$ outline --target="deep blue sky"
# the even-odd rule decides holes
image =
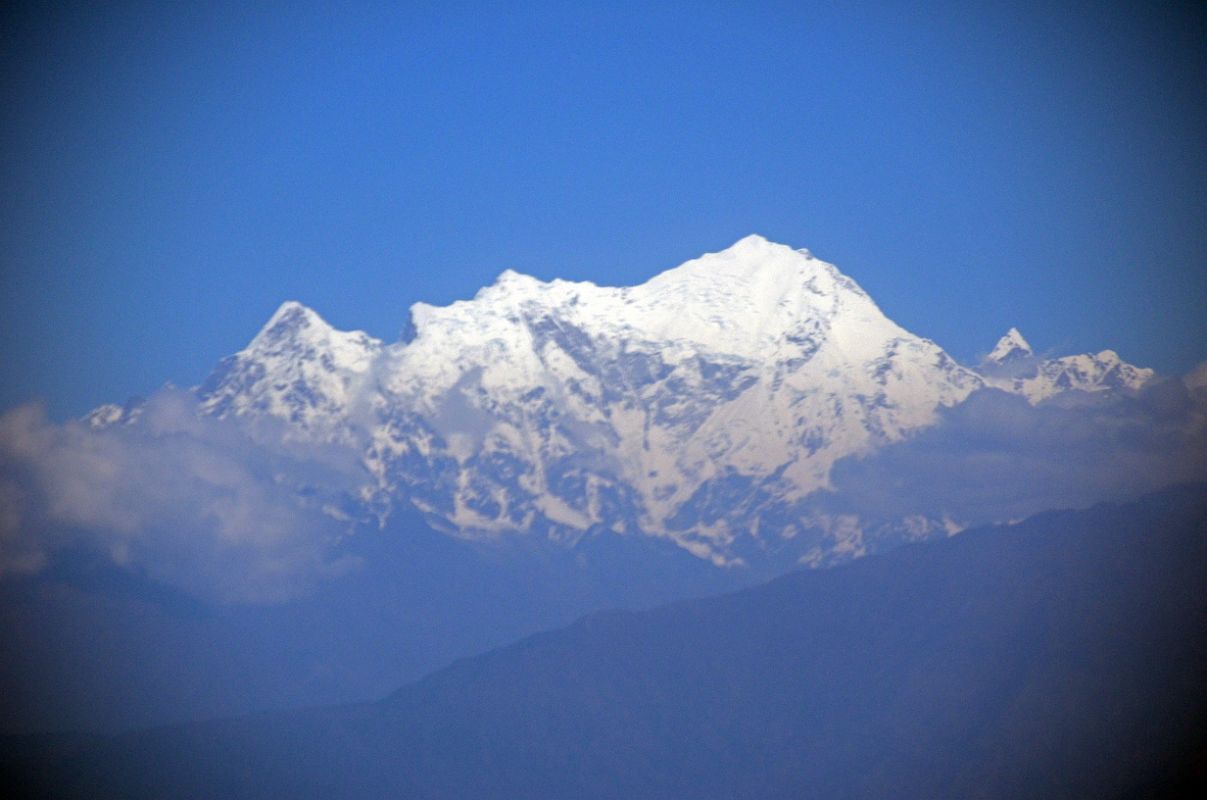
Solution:
[[[442,303],[470,296],[507,266],[539,276],[629,284],[752,232],[814,251],[860,281],[894,319],[967,360],[984,353],[1007,327],[1017,324],[1039,349],[1070,353],[1112,347],[1134,363],[1180,373],[1207,356],[1207,56],[1205,15],[1193,5],[1138,4],[1134,10],[1094,3],[940,3],[918,12],[896,3],[691,3],[681,4],[531,4],[283,4],[270,11],[212,2],[4,11],[0,52],[3,292],[0,409],[41,397],[58,417],[174,383],[196,384],[219,358],[242,347],[283,299],[300,299],[334,323],[393,340],[415,300]]]

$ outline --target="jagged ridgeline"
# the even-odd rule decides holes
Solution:
[[[1124,363],[1112,352],[1047,360],[1035,357],[1022,335],[1012,329],[976,369],[959,364],[937,344],[895,325],[851,278],[810,254],[751,235],[727,249],[688,262],[635,287],[608,287],[557,280],[547,283],[508,270],[471,300],[444,307],[415,304],[405,339],[389,345],[358,331],[339,332],[298,302],[286,302],[245,349],[225,360],[196,392],[203,414],[237,420],[256,436],[352,450],[363,471],[359,485],[324,504],[328,514],[382,521],[402,505],[417,507],[436,527],[470,538],[523,532],[570,543],[589,533],[610,532],[665,537],[699,557],[724,565],[773,551],[810,564],[827,563],[864,552],[869,543],[844,539],[840,523],[819,516],[804,501],[828,485],[834,462],[899,440],[935,422],[937,412],[990,385],[1039,404],[1065,392],[1137,392],[1153,374]],[[98,428],[136,419],[138,408],[102,407],[90,419]],[[957,521],[911,520],[911,537],[950,533]]]

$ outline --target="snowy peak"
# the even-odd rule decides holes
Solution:
[[[286,301],[274,314],[244,350],[223,361],[197,391],[204,410],[217,416],[263,414],[290,422],[295,426],[294,436],[304,429],[331,431],[342,428],[352,397],[368,378],[370,369],[383,343],[359,331],[345,332],[336,330],[311,309],[295,301]]]
[[[1124,394],[1135,394],[1154,376],[1153,370],[1136,367],[1124,361],[1112,350],[1053,358],[1038,358],[1029,344],[1017,329],[1012,327],[998,342],[981,364],[980,373],[988,385],[1023,396],[1033,403],[1039,403],[1069,393],[1089,394],[1112,391]]]
[[[321,350],[330,355],[332,362],[344,367],[354,367],[367,355],[381,346],[381,342],[359,331],[339,331],[329,324],[315,311],[296,301],[286,301],[278,309],[260,331],[240,354],[274,354],[284,356],[304,356]]]
[[[881,351],[886,340],[907,334],[888,319],[856,283],[833,266],[804,253],[753,234],[720,252],[707,254],[658,275],[643,284],[624,291],[624,306],[617,309],[617,319],[655,341],[684,341],[705,350],[761,360],[791,341],[806,337],[844,340],[863,355]]]
[[[1152,369],[1140,368],[1126,362],[1114,351],[1108,349],[1095,354],[1087,354],[1047,360],[1041,368],[1041,373],[1052,378],[1058,391],[1078,390],[1092,392],[1096,391],[1113,390],[1128,394],[1134,394],[1153,378],[1155,373]]]
[[[728,247],[714,254],[707,254],[705,258],[709,255],[718,256],[746,262],[756,262],[776,253],[791,252],[798,252],[786,245],[770,241],[761,235],[752,233],[738,240]]]
[[[248,350],[257,349],[285,341],[313,337],[315,333],[320,335],[332,329],[315,311],[296,301],[290,300],[283,303],[274,313],[248,346]]]
[[[727,249],[729,251],[742,249],[746,248],[759,249],[770,247],[786,247],[786,245],[772,242],[761,235],[756,233],[751,233],[737,241]]]
[[[827,275],[832,278],[841,275],[835,267],[815,259],[807,250],[795,250],[785,245],[772,242],[755,233],[718,252],[705,254],[659,274],[642,286],[634,287],[633,292],[645,287],[691,282],[696,283],[711,283],[738,280],[741,288],[779,280],[788,281],[788,285],[780,288],[787,291],[800,279],[808,280],[819,275]]]
[[[794,249],[787,245],[772,241],[757,233],[752,233],[740,239],[716,255],[729,255],[737,258],[750,257],[777,251],[781,252],[786,250],[797,253],[808,259],[814,258],[809,250],[804,248]]]
[[[465,535],[537,528],[571,538],[598,526],[668,537],[695,554],[724,563],[735,557],[729,544],[755,524],[751,511],[728,502],[735,486],[760,487],[761,519],[788,538],[798,529],[800,500],[826,483],[835,460],[902,437],[934,420],[937,408],[959,402],[983,382],[932,343],[893,324],[851,278],[807,253],[753,235],[629,287],[606,287],[587,282],[543,281],[509,270],[471,299],[440,307],[419,303],[411,308],[415,336],[383,348],[366,387],[376,395],[362,406],[381,416],[366,445],[365,470],[379,481],[373,497],[402,497]]]
[[[1008,334],[982,365],[982,375],[988,385],[1023,396],[1033,403],[1039,403],[1071,393],[1094,394],[1105,392],[1115,392],[1127,395],[1137,394],[1154,376],[1154,370],[1137,367],[1122,360],[1114,350],[1104,350],[1096,354],[1087,354],[1041,359],[1014,343],[1007,343]]]
[[[265,328],[271,328],[282,323],[294,323],[304,325],[317,321],[321,324],[325,324],[314,310],[295,300],[287,300],[282,303],[266,323]]]
[[[1032,348],[1016,327],[1011,327],[1007,333],[1000,339],[987,357],[988,361],[998,364],[1002,364],[1012,361],[1033,356]]]
[[[500,273],[493,283],[485,287],[478,292],[474,299],[483,299],[517,297],[539,293],[546,284],[535,277],[521,273],[509,268]]]
[[[1112,352],[1042,361],[1013,327],[977,371],[960,365],[935,343],[899,327],[848,275],[810,254],[751,234],[719,252],[704,254],[628,288],[534,278],[509,269],[471,298],[443,306],[413,304],[410,331],[393,344],[333,328],[314,311],[293,300],[282,305],[245,349],[223,361],[197,393],[203,412],[240,421],[253,431],[282,431],[286,440],[347,447],[364,472],[354,494],[366,513],[381,518],[400,506],[418,507],[433,523],[467,537],[525,531],[564,541],[603,530],[663,537],[714,563],[732,563],[762,549],[791,548],[809,564],[866,551],[859,532],[840,520],[823,524],[803,505],[813,492],[828,486],[835,462],[907,437],[986,384],[1040,401],[1072,391],[1136,391],[1153,373],[1127,365]],[[107,407],[89,421],[102,428],[120,417]]]
[[[881,350],[885,340],[907,334],[886,318],[856,283],[832,266],[798,250],[752,235],[717,253],[707,254],[668,270],[639,285],[628,287],[599,286],[589,282],[543,281],[509,270],[469,300],[438,308],[420,302],[410,309],[417,342],[468,340],[472,344],[490,341],[523,347],[525,320],[582,331],[590,335],[759,360],[788,342],[812,334],[828,337],[831,332],[857,350]]]

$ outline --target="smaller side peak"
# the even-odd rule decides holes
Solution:
[[[287,300],[280,305],[269,320],[265,327],[271,327],[275,324],[285,320],[304,321],[308,322],[319,318],[316,312],[298,301],[294,300]]]
[[[250,346],[279,342],[286,339],[296,338],[304,332],[314,330],[331,330],[331,326],[327,323],[312,309],[297,301],[289,300],[284,302],[270,318],[253,340]]]
[[[1029,357],[1034,355],[1032,348],[1016,327],[1011,327],[1005,335],[1001,337],[993,349],[987,357],[988,361],[999,363],[1014,359]]]
[[[1008,342],[1017,347],[1031,352],[1031,347],[1027,341],[1016,327],[1011,327],[1000,341]]]

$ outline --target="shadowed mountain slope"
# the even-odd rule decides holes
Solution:
[[[1196,776],[1194,761],[1207,753],[1203,722],[1207,698],[1207,487],[1170,490],[1133,504],[1043,514],[1018,525],[983,529],[820,572],[795,573],[748,591],[646,611],[593,614],[572,625],[451,666],[372,705],[259,717],[135,733],[98,742],[60,742],[50,757],[30,743],[17,771],[28,787],[47,780],[61,796],[705,798],[1155,797]]]

